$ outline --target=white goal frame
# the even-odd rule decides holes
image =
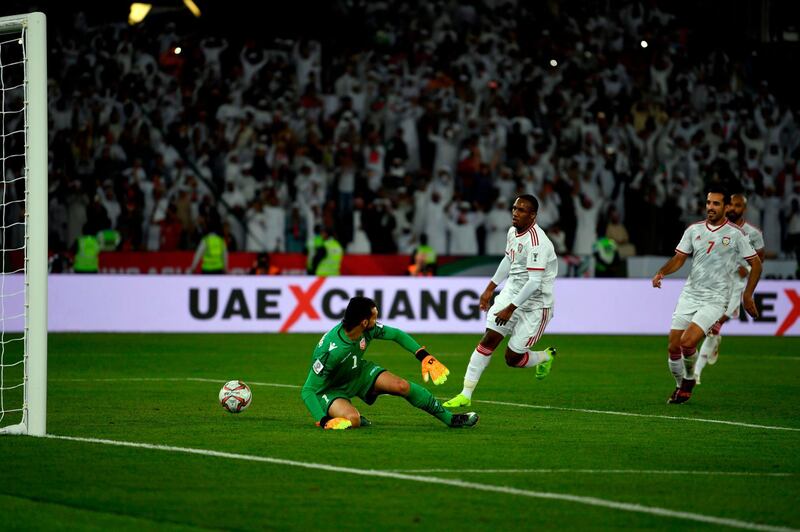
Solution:
[[[48,178],[47,67],[46,18],[43,13],[35,12],[0,18],[0,35],[24,29],[25,68],[25,168],[26,182],[25,205],[25,249],[24,270],[25,282],[24,379],[24,403],[21,423],[0,429],[0,433],[10,433],[43,436],[46,432],[47,366],[48,204],[47,200]]]

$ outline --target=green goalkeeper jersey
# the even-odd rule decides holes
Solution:
[[[346,389],[350,383],[362,377],[362,370],[369,362],[362,359],[372,340],[377,339],[394,341],[411,353],[416,353],[421,347],[411,336],[399,329],[383,325],[378,322],[372,330],[366,331],[358,339],[350,340],[345,331],[342,322],[322,336],[314,350],[308,375],[301,393],[304,402],[314,418],[318,421],[326,414],[315,397],[332,390]]]

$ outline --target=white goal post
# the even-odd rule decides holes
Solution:
[[[2,130],[0,160],[2,166],[0,208],[0,244],[2,256],[0,276],[0,432],[41,436],[46,433],[47,364],[48,174],[47,72],[46,21],[44,13],[29,13],[0,18],[0,115]],[[19,360],[4,361],[6,353],[10,358],[15,349],[22,353]]]

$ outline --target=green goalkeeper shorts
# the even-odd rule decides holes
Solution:
[[[358,397],[363,400],[366,404],[371,405],[376,401],[378,395],[373,392],[374,384],[380,374],[387,370],[378,365],[373,362],[364,360],[361,370],[358,375],[347,383],[337,387],[324,390],[315,395],[323,411],[327,414],[329,406],[338,398],[343,398],[349,401],[354,397]]]

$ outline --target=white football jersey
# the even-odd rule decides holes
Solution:
[[[725,224],[715,227],[709,226],[706,221],[697,222],[686,229],[675,251],[693,257],[691,272],[683,289],[682,296],[698,301],[718,303],[723,307],[727,306],[732,285],[731,273],[739,259],[751,259],[756,253],[742,229],[726,220]]]
[[[553,308],[553,290],[554,280],[558,271],[558,263],[553,244],[543,230],[534,223],[527,231],[517,234],[513,226],[507,231],[506,256],[511,264],[509,275],[502,292],[512,297],[519,292],[529,279],[529,271],[536,270],[541,270],[543,274],[541,286],[520,308],[524,309]]]
[[[746,221],[740,228],[744,233],[748,239],[749,243],[756,252],[765,247],[762,231],[757,227]],[[742,278],[738,272],[738,267],[743,266],[749,272],[751,268],[750,264],[747,261],[739,259],[734,267],[732,274],[734,284],[739,291],[743,290],[746,285],[747,279],[746,277]]]

